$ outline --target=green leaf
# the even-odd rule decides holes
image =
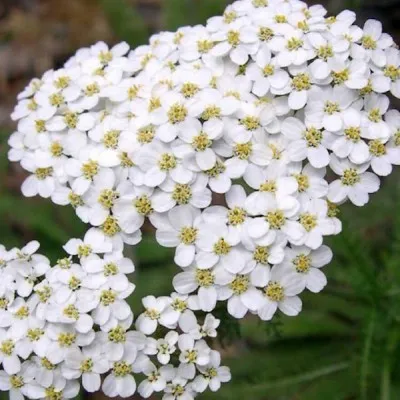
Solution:
[[[126,0],[100,0],[102,6],[106,16],[114,32],[117,36],[119,40],[127,41],[132,47],[147,43],[149,38],[149,33],[148,28],[143,19],[133,7],[129,5]]]

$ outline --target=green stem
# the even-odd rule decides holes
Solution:
[[[383,364],[381,383],[381,400],[390,400],[391,392],[391,375],[392,359],[392,355],[394,351],[396,346],[398,333],[397,329],[393,329],[388,335],[385,358]]]
[[[331,365],[301,374],[296,376],[283,379],[273,383],[256,385],[252,385],[252,389],[258,388],[267,389],[281,387],[298,384],[316,379],[349,368],[350,364],[351,363],[345,362],[335,364]]]
[[[360,383],[361,399],[367,400],[368,396],[368,380],[369,364],[369,360],[371,349],[373,336],[375,327],[376,313],[375,306],[372,311],[368,325],[367,330],[362,357],[361,364]]]

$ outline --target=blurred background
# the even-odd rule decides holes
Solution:
[[[334,249],[335,259],[325,270],[330,284],[321,295],[303,295],[304,310],[297,319],[279,316],[269,323],[261,323],[250,317],[239,324],[217,309],[222,321],[219,343],[215,343],[232,369],[233,381],[216,394],[208,393],[199,397],[205,399],[237,400],[245,398],[257,400],[396,400],[400,398],[400,197],[399,172],[382,181],[383,187],[366,208],[358,210],[343,207],[341,214],[344,232],[328,242]],[[35,238],[42,243],[41,251],[55,261],[61,254],[61,246],[71,237],[80,237],[86,230],[71,209],[53,205],[43,199],[23,199],[19,189],[25,175],[20,168],[7,162],[7,138],[14,128],[9,116],[14,105],[16,96],[32,77],[39,76],[47,69],[60,67],[78,48],[102,39],[111,45],[125,39],[132,47],[147,42],[150,34],[163,29],[173,30],[182,25],[204,23],[208,17],[219,14],[230,1],[222,0],[0,0],[0,242],[7,246],[20,246]],[[137,286],[132,303],[136,313],[140,306],[140,298],[147,294],[161,295],[170,293],[172,276],[176,270],[172,262],[172,252],[157,245],[150,231],[132,255],[137,266],[136,281]],[[333,14],[345,8],[356,10],[361,24],[367,17],[382,20],[385,30],[398,40],[400,35],[400,0],[319,0]],[[102,399],[101,395],[82,394],[81,398]]]

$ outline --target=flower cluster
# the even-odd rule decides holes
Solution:
[[[389,109],[390,96],[400,97],[400,52],[377,20],[368,20],[362,29],[354,24],[356,16],[350,10],[329,18],[321,5],[310,6],[299,0],[240,0],[227,7],[223,15],[209,19],[206,26],[184,27],[173,33],[164,31],[152,37],[149,44],[130,51],[125,42],[111,48],[102,43],[80,50],[59,70],[46,72],[41,79],[34,79],[22,93],[11,117],[18,122],[17,131],[11,136],[9,158],[31,173],[22,186],[24,196],[41,195],[60,205],[71,205],[80,219],[91,225],[83,241],[72,240],[65,246],[70,255],[79,255],[81,266],[61,274],[63,281],[49,279],[50,286],[57,285],[61,303],[78,301],[67,281],[75,275],[86,294],[84,311],[103,332],[121,325],[126,330],[133,321],[124,299],[133,289],[123,273],[105,274],[104,263],[95,253],[105,253],[104,260],[121,255],[125,244],[136,245],[141,239],[141,228],[148,219],[156,230],[156,239],[162,246],[175,248],[175,262],[182,270],[173,278],[174,294],[159,298],[150,296],[143,299],[145,310],[134,322],[137,333],[154,335],[159,325],[173,331],[144,349],[135,335],[135,361],[155,354],[159,363],[166,364],[178,346],[180,353],[177,369],[138,364],[128,371],[149,373],[147,382],[138,388],[143,397],[164,389],[166,400],[187,400],[208,387],[217,391],[220,382],[229,380],[229,372],[219,369],[219,357],[201,337],[216,335],[217,320],[210,314],[199,324],[196,315],[212,312],[218,301],[225,302],[229,314],[238,319],[250,313],[269,321],[277,310],[293,317],[301,311],[301,291],[321,292],[327,279],[320,269],[331,261],[332,252],[323,242],[323,237],[341,232],[338,207],[346,201],[362,207],[380,187],[380,177],[387,176],[400,161],[400,112]],[[108,396],[132,394],[133,382],[127,391],[115,371],[104,380],[103,389]],[[102,290],[117,291],[118,306],[104,308],[98,297]],[[86,258],[97,260],[88,268]],[[154,376],[163,377],[161,385]]]
[[[135,270],[132,261],[117,253],[110,252],[100,256],[99,237],[86,235],[85,240],[71,239],[64,247],[68,255],[52,267],[46,257],[35,253],[39,246],[39,242],[31,242],[21,250],[0,248],[0,368],[0,390],[10,391],[11,399],[20,399],[24,396],[35,399],[49,399],[74,398],[80,389],[79,380],[86,391],[95,392],[101,388],[106,395],[128,397],[138,390],[142,397],[146,398],[157,392],[173,393],[180,398],[193,398],[195,393],[203,392],[208,386],[214,391],[230,378],[229,369],[220,366],[220,354],[210,348],[204,338],[215,337],[219,321],[208,313],[200,327],[194,313],[186,305],[185,298],[176,294],[169,298],[155,298],[151,296],[142,299],[147,311],[137,320],[138,331],[130,329],[134,316],[126,300],[135,287],[127,278]],[[155,330],[156,318],[164,328],[159,339],[150,336]],[[178,362],[170,362],[172,357],[177,358]],[[134,376],[141,381],[138,387]],[[179,335],[175,328],[182,330]]]

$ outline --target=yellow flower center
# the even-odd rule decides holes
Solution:
[[[56,367],[56,365],[55,365],[49,361],[46,357],[43,357],[41,360],[41,366],[47,370],[49,370],[50,371],[55,369]]]
[[[121,231],[121,229],[118,223],[116,218],[110,215],[110,217],[109,215],[101,226],[103,233],[107,236],[111,237],[115,235]]]
[[[187,82],[182,85],[181,91],[182,95],[186,98],[190,98],[194,96],[199,90],[200,89],[199,86],[193,83]]]
[[[287,23],[287,17],[284,15],[276,15],[275,18],[274,17],[276,23]]]
[[[303,213],[302,215],[301,213],[299,220],[300,224],[304,227],[307,232],[309,232],[317,226],[317,218],[315,215],[308,213]]]
[[[63,153],[63,148],[59,142],[53,142],[50,147],[50,151],[53,157],[60,157]]]
[[[307,175],[301,174],[295,174],[293,175],[296,180],[298,184],[298,191],[301,193],[306,191],[309,187],[309,178]]]
[[[94,176],[98,173],[99,169],[99,166],[97,161],[89,160],[88,162],[83,164],[81,168],[82,173],[85,179],[86,178],[88,180],[93,180]]]
[[[179,237],[180,241],[186,245],[190,245],[194,243],[195,242],[197,237],[198,229],[193,227],[183,227],[180,232]]]
[[[63,315],[67,317],[76,321],[79,319],[79,312],[77,308],[72,304],[71,304],[65,308],[64,307],[63,314]]]
[[[103,207],[107,209],[111,209],[114,205],[116,200],[119,198],[119,194],[115,190],[109,189],[105,189],[100,192],[99,198],[98,196],[98,201]]]
[[[240,124],[246,128],[246,130],[251,131],[257,130],[261,125],[260,123],[260,119],[257,117],[251,116],[247,116],[240,120]]]
[[[384,144],[378,139],[374,139],[376,140],[371,140],[368,144],[370,153],[374,156],[376,157],[380,157],[386,154],[386,148]]]
[[[207,121],[213,118],[219,118],[221,115],[221,108],[215,105],[211,105],[211,106],[206,107],[201,116],[201,120],[202,119],[205,121]]]
[[[397,67],[393,65],[388,65],[384,70],[384,74],[385,76],[390,78],[393,82],[399,79],[400,79],[400,68]]]
[[[42,180],[43,180],[52,175],[53,171],[53,169],[52,167],[49,167],[45,168],[37,168],[35,172],[37,179]]]
[[[268,264],[269,250],[269,248],[265,246],[256,246],[256,248],[253,253],[253,259],[259,263],[263,264],[264,265]]]
[[[77,336],[75,333],[63,332],[58,335],[58,339],[57,340],[60,346],[61,347],[66,348],[70,347],[75,343]]]
[[[207,134],[203,132],[200,132],[199,135],[195,136],[193,139],[192,143],[192,147],[197,151],[204,151],[212,145],[212,140],[210,139],[209,138]]]
[[[88,85],[87,85],[84,91],[84,93],[87,97],[91,97],[100,93],[100,89],[97,83],[93,83]]]
[[[153,141],[155,134],[155,127],[152,125],[148,125],[148,126],[141,128],[138,130],[137,137],[138,142],[142,144],[149,143],[151,143]]]
[[[324,112],[328,114],[328,115],[332,115],[340,111],[340,107],[338,103],[337,102],[327,101],[325,104],[324,108]]]
[[[217,160],[216,165],[215,163],[214,167],[209,170],[203,171],[210,177],[216,177],[218,176],[226,170],[226,168],[224,164],[221,161]]]
[[[126,339],[126,330],[122,327],[118,325],[114,328],[111,329],[108,333],[108,338],[111,342],[116,343],[125,343]]]
[[[114,276],[118,274],[119,272],[119,267],[114,263],[108,263],[104,266],[104,270],[103,272],[106,277],[110,276]]]
[[[61,90],[66,88],[69,86],[71,79],[69,76],[59,76],[53,83],[53,84],[56,88]]]
[[[300,73],[292,78],[292,87],[297,91],[309,90],[311,87],[311,80],[308,74],[304,73]]]
[[[175,103],[175,104],[171,106],[167,114],[168,116],[169,122],[172,124],[177,124],[183,122],[186,118],[188,114],[188,111],[184,105],[177,103]]]
[[[114,303],[117,298],[117,296],[116,292],[110,289],[108,290],[103,290],[101,293],[100,297],[100,301],[103,306],[109,306]]]
[[[91,254],[92,250],[91,246],[89,245],[80,245],[78,248],[78,257],[87,257]]]
[[[213,41],[209,40],[198,40],[197,43],[197,48],[199,53],[204,54],[208,53],[214,46],[214,45]]]
[[[65,100],[61,93],[55,93],[49,96],[49,101],[50,105],[56,107],[60,107],[63,103],[64,105]]]
[[[132,372],[132,368],[131,367],[127,362],[123,361],[117,361],[119,362],[115,362],[113,366],[113,374],[117,377],[124,377],[128,375]]]
[[[13,340],[9,339],[2,341],[0,347],[0,352],[7,356],[11,356],[14,350],[15,346]]]
[[[150,200],[147,195],[143,195],[136,198],[133,203],[137,211],[140,215],[147,216],[149,215],[153,212],[153,208]]]
[[[268,212],[266,216],[266,220],[269,224],[271,228],[277,230],[281,229],[284,225],[286,221],[283,211],[279,210],[277,210],[273,212]]]
[[[333,57],[334,55],[333,49],[331,45],[327,44],[329,45],[321,46],[317,49],[316,48],[316,53],[318,57],[325,60],[325,61],[329,58]]]
[[[299,49],[303,46],[304,42],[300,39],[293,37],[294,38],[290,38],[287,42],[286,47],[289,51],[295,51]]]
[[[201,287],[209,287],[213,285],[215,280],[215,278],[211,270],[207,269],[203,270],[201,269],[197,269],[196,272],[195,277],[197,284]]]
[[[224,238],[220,238],[214,245],[213,249],[215,254],[220,256],[225,255],[227,255],[230,251],[231,250],[231,246],[228,244]]]
[[[116,149],[118,146],[119,137],[121,132],[122,131],[116,130],[110,130],[104,134],[103,141],[105,147],[109,149]]]
[[[260,40],[261,41],[266,42],[270,40],[271,40],[274,35],[274,33],[272,29],[268,27],[260,27],[258,33],[258,37]]]
[[[13,389],[19,389],[23,387],[25,383],[22,377],[17,375],[12,375],[10,378],[10,383]]]
[[[265,296],[272,301],[277,302],[281,302],[284,298],[284,289],[280,283],[274,281],[270,281],[264,290]]]
[[[311,257],[304,254],[300,254],[295,257],[293,261],[292,261],[298,273],[308,273],[311,267]]]
[[[361,137],[361,129],[358,127],[349,127],[344,130],[345,135],[347,139],[355,143],[359,141]]]
[[[229,210],[228,215],[228,221],[230,225],[235,226],[243,224],[245,222],[247,214],[245,210],[243,208],[239,207],[234,207],[233,209]]]
[[[242,275],[238,275],[229,285],[230,289],[232,290],[235,295],[240,295],[244,293],[248,290],[249,286],[249,280],[248,276]]]
[[[345,82],[349,79],[349,71],[348,69],[344,69],[344,70],[337,72],[332,72],[333,82],[335,85],[339,85],[344,83]]]
[[[64,121],[67,126],[71,129],[75,129],[77,125],[78,121],[78,117],[77,113],[70,112],[66,112],[64,115]]]
[[[341,179],[342,184],[346,186],[352,186],[356,184],[360,181],[360,177],[356,169],[353,168],[349,168],[345,170]]]
[[[371,122],[379,123],[382,119],[381,113],[379,109],[377,108],[370,110],[368,117]]]
[[[168,171],[175,168],[177,164],[177,162],[176,158],[173,154],[169,153],[165,153],[163,154],[162,154],[159,161],[158,162],[159,167],[161,171]]]
[[[361,40],[361,43],[364,48],[368,50],[375,50],[377,47],[377,42],[369,35],[364,35]]]

